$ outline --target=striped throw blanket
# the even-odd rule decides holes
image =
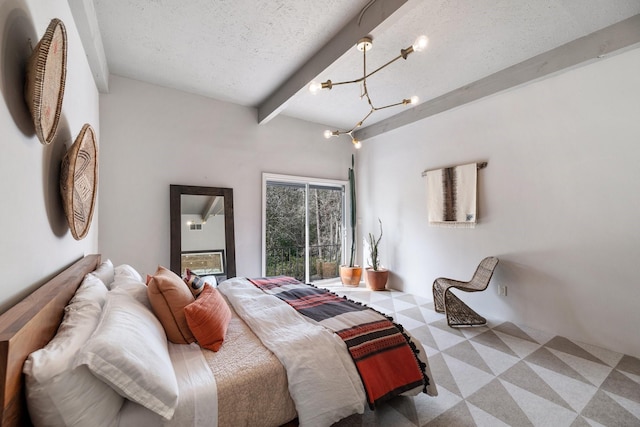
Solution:
[[[279,298],[307,317],[330,329],[343,339],[353,359],[366,391],[368,404],[373,409],[375,405],[407,391],[421,387],[425,393],[429,380],[425,372],[426,365],[418,359],[416,347],[405,333],[400,325],[396,325],[385,316],[370,308],[311,285],[304,284],[291,277],[280,276],[267,278],[248,279],[258,288]]]

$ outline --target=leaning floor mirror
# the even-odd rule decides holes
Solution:
[[[233,207],[233,190],[229,188],[170,185],[170,238],[171,242],[170,269],[180,276],[188,268],[199,276],[215,275],[218,282],[236,276]]]

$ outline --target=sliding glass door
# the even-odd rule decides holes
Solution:
[[[331,181],[300,177],[264,174],[263,181],[263,275],[269,276],[280,275],[292,276],[302,281],[309,282],[338,277],[338,268],[343,258],[345,234],[344,208],[345,204],[345,183],[341,181]]]

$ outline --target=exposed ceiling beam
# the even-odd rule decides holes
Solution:
[[[224,198],[220,196],[212,196],[207,202],[201,214],[202,221],[206,222],[210,215],[215,215],[213,216],[223,213],[224,209],[224,204],[223,200]]]
[[[93,0],[69,0],[68,2],[81,39],[96,86],[101,93],[108,93],[108,86],[109,72],[95,9]]]
[[[285,106],[289,99],[305,86],[319,74],[355,45],[358,40],[367,35],[409,0],[385,0],[373,3],[362,16],[360,23],[358,24],[359,16],[354,17],[347,25],[311,58],[297,70],[278,88],[263,101],[258,107],[258,122],[262,124],[267,122],[277,115]]]
[[[362,141],[434,115],[482,98],[552,74],[589,61],[593,61],[615,51],[640,43],[640,13],[617,23],[565,44],[483,78],[388,118],[354,132],[354,137]]]

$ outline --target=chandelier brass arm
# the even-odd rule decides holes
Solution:
[[[310,83],[309,90],[314,94],[323,89],[332,89],[334,86],[357,83],[362,83],[362,89],[361,98],[366,98],[371,110],[358,122],[351,129],[346,131],[342,130],[325,130],[324,135],[327,139],[333,136],[348,135],[352,137],[352,142],[356,148],[360,148],[362,143],[353,137],[353,132],[358,128],[376,111],[401,105],[416,104],[418,101],[417,95],[407,99],[381,107],[375,107],[368,92],[367,85],[367,79],[389,65],[401,58],[406,60],[409,55],[414,52],[419,52],[425,49],[428,43],[427,36],[420,36],[412,45],[405,49],[401,49],[400,54],[368,74],[366,70],[366,52],[372,48],[372,37],[365,37],[359,40],[356,46],[358,50],[363,52],[363,76],[354,80],[338,82],[332,82],[330,79],[321,83],[314,81]]]

